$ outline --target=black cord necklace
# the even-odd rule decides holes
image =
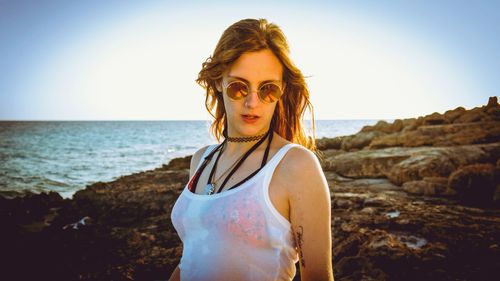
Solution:
[[[265,151],[264,157],[261,166],[257,171],[257,172],[264,166],[268,156],[271,140],[272,142],[272,132],[271,127],[266,134],[255,144],[248,150],[242,158],[231,171],[220,186],[215,193],[220,193],[225,185],[231,177],[243,163],[250,154],[258,147],[262,144],[267,137],[269,137],[269,141]],[[222,153],[219,153],[212,168],[210,175],[204,190],[204,194],[210,195],[214,193],[215,189],[212,179],[214,175],[215,168]],[[256,173],[254,172],[248,177],[243,180],[236,185],[230,188],[230,189],[234,188],[239,185],[240,185]]]
[[[221,186],[215,192],[215,187],[211,182],[214,172],[214,166],[215,168],[220,157],[221,152],[217,157],[209,177],[207,184],[204,189],[204,194],[210,195],[216,193],[220,193],[225,185],[231,177],[242,164],[247,157],[267,138],[269,139],[260,168],[241,181],[230,188],[228,190],[235,188],[245,182],[260,171],[265,165],[269,154],[270,146],[273,136],[273,130],[271,126],[265,136],[261,138],[258,142],[251,147],[239,161],[229,174],[225,179]],[[196,193],[196,189],[199,178],[201,174],[214,155],[217,151],[221,150],[227,140],[223,142],[204,158],[204,160],[188,185],[188,188],[191,192]]]

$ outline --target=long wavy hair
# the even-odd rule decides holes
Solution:
[[[208,111],[215,119],[211,125],[211,131],[215,138],[220,141],[227,123],[222,94],[216,89],[216,84],[222,80],[223,73],[244,53],[258,51],[265,49],[270,49],[283,65],[283,79],[286,84],[284,93],[277,103],[271,122],[274,131],[287,140],[301,145],[316,153],[314,114],[312,105],[309,99],[309,91],[304,76],[291,60],[289,48],[286,37],[280,28],[275,23],[270,23],[265,19],[243,19],[229,26],[223,33],[217,44],[213,54],[203,63],[196,82],[206,90],[205,106]],[[304,116],[307,109],[311,114],[312,137],[306,134],[304,128]]]

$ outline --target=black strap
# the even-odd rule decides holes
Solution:
[[[251,178],[255,175],[264,167],[267,162],[268,154],[269,156],[270,145],[272,141],[273,135],[273,133],[271,133],[269,137],[269,141],[267,145],[266,149],[261,166],[261,167],[248,176],[247,177],[231,187],[232,188],[230,188],[226,190],[230,190],[239,186]]]
[[[219,193],[231,177],[242,164],[247,157],[259,146],[264,142],[267,136],[272,135],[272,129],[270,128],[267,133],[265,137],[261,138],[260,140],[247,151],[243,157],[231,171],[220,186],[215,193]]]
[[[233,174],[234,174],[249,155],[261,144],[263,143],[267,136],[269,138],[269,142],[267,144],[266,151],[264,152],[264,156],[262,159],[262,163],[259,169],[227,190],[232,189],[242,184],[248,180],[260,171],[267,161],[267,157],[269,156],[269,150],[271,146],[271,142],[273,139],[273,135],[274,135],[272,127],[271,127],[267,133],[268,134],[264,137],[257,143],[253,146],[248,151],[233,169],[226,178],[219,188],[218,188],[216,193],[220,193]]]
[[[210,161],[213,156],[217,150],[218,150],[225,144],[226,140],[225,140],[220,144],[204,158],[206,161]]]
[[[215,168],[217,164],[222,153],[222,147],[223,147],[221,144],[221,149],[218,155],[217,156],[211,171],[209,176],[208,179],[208,183],[206,184],[210,183],[215,171]],[[225,144],[227,140],[226,138],[223,142],[223,144]]]
[[[199,178],[203,172],[205,168],[217,150],[218,150],[223,146],[225,141],[220,144],[207,155],[204,159],[202,163],[197,170],[194,175],[190,187],[194,187],[191,191],[194,193],[196,193],[197,183],[198,185]]]
[[[273,135],[274,135],[272,131],[271,132],[269,136],[269,140],[264,154],[263,160],[261,164],[261,169],[267,162],[267,161],[269,153],[270,147],[273,137]]]
[[[267,161],[271,143],[274,135],[272,125],[269,130],[267,135],[260,140],[245,154],[249,154],[244,156],[233,170],[227,177],[223,184],[216,193],[220,193],[222,191],[222,187],[241,164],[243,160],[254,150],[268,137],[269,141],[266,148],[261,166],[260,168],[241,181],[236,184],[227,190],[232,189],[242,184],[256,174],[263,168]],[[211,160],[216,152],[221,149],[227,140],[225,140],[220,144],[207,155],[195,174],[192,184],[194,187],[193,193],[196,193],[196,190],[200,177],[207,165]],[[217,163],[221,153],[219,153],[214,164],[214,168]],[[213,174],[213,167],[211,173],[209,177],[209,182]]]

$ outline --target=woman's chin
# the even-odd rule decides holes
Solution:
[[[260,126],[256,126],[242,125],[236,133],[242,137],[248,137],[257,135],[262,134],[266,132],[265,128],[263,128]]]

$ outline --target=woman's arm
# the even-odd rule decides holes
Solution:
[[[290,219],[295,240],[299,256],[300,264],[301,280],[333,280],[332,259],[331,208],[331,199],[328,185],[320,164],[314,153],[304,148],[290,150],[287,156],[285,172],[287,176],[290,211]]]
[[[169,281],[180,281],[180,271],[179,266],[177,266],[172,273],[169,279]]]

